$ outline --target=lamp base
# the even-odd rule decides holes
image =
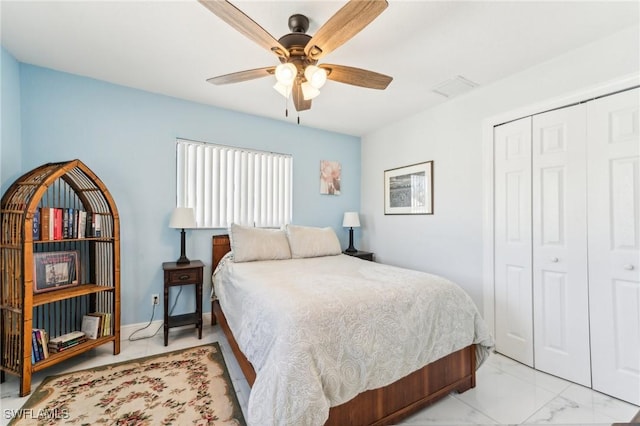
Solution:
[[[354,246],[353,243],[353,229],[352,226],[349,230],[349,246],[345,251],[345,252],[350,253],[354,253],[358,251]]]
[[[183,227],[181,230],[181,252],[180,257],[176,262],[177,265],[182,265],[189,264],[190,260],[186,257],[185,252],[185,231]]]

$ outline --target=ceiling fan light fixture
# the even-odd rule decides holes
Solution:
[[[320,94],[320,91],[316,88],[312,86],[309,82],[302,82],[301,87],[302,91],[304,100],[310,100],[316,97]]]
[[[291,86],[297,74],[297,69],[295,65],[291,63],[284,63],[277,66],[275,71],[275,75],[278,82],[286,85]]]
[[[286,85],[278,81],[273,87],[278,93],[280,93],[283,97],[288,98],[290,97],[292,90],[292,85]]]
[[[273,88],[288,99],[292,98],[296,111],[300,112],[311,109],[311,99],[316,97],[330,75],[331,80],[346,84],[373,89],[386,89],[387,85],[392,81],[392,77],[362,69],[340,65],[321,64],[318,68],[317,61],[347,42],[379,16],[388,6],[388,0],[350,0],[326,21],[313,36],[308,34],[309,20],[306,16],[299,14],[291,16],[289,20],[290,33],[276,39],[246,14],[231,3],[236,0],[199,0],[201,4],[216,16],[254,42],[277,56],[282,64],[226,74],[206,80],[216,85],[234,83],[275,75],[277,83]]]
[[[316,89],[320,89],[326,83],[327,77],[327,73],[325,70],[314,65],[310,65],[305,68],[304,74],[307,81],[310,85]]]

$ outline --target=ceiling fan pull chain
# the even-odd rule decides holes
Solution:
[[[297,121],[298,126],[300,123],[300,117],[298,114]]]

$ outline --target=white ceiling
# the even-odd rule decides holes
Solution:
[[[320,61],[367,69],[392,76],[394,80],[385,91],[366,89],[329,81],[309,111],[300,114],[301,124],[353,135],[363,135],[397,119],[434,106],[448,99],[431,91],[445,80],[460,75],[482,86],[632,25],[638,25],[640,3],[636,1],[538,1],[411,1],[389,0],[389,7],[372,23],[352,39]],[[288,119],[284,117],[285,99],[272,89],[273,77],[216,87],[204,80],[217,75],[278,64],[277,58],[227,25],[196,1],[0,1],[1,43],[18,61],[89,77],[152,92],[295,123],[297,114],[290,103]],[[302,13],[309,17],[311,35],[343,5],[345,1],[248,1],[234,0],[234,4],[277,39],[288,32],[287,20],[291,14]]]

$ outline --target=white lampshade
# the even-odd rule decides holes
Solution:
[[[196,228],[196,222],[193,208],[180,207],[176,207],[173,211],[171,217],[169,225],[170,228]]]
[[[306,100],[310,100],[316,97],[320,94],[320,91],[316,88],[312,86],[309,82],[305,82],[301,84],[301,88],[303,93],[303,99]]]
[[[306,67],[304,72],[306,80],[307,80],[313,88],[320,89],[324,85],[327,79],[327,74],[325,70],[314,65],[310,65]]]
[[[286,85],[278,81],[273,87],[274,89],[284,97],[288,99],[291,94],[292,90],[292,85]]]
[[[285,85],[292,85],[295,78],[297,74],[297,69],[295,65],[291,63],[285,63],[277,66],[275,72],[275,74],[277,81]]]
[[[344,214],[343,223],[343,227],[360,227],[359,215],[358,212],[345,212]]]

